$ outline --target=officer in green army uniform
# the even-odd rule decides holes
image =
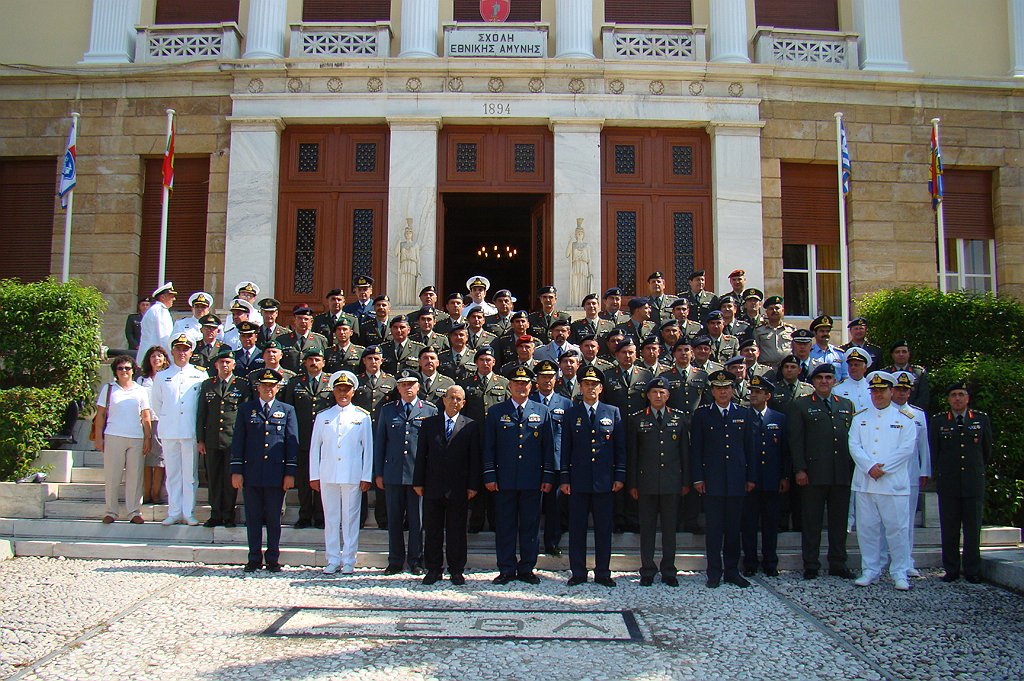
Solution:
[[[206,370],[211,377],[217,373],[214,363],[222,348],[227,346],[218,340],[216,336],[220,333],[221,322],[220,318],[211,313],[201,316],[199,320],[202,337],[198,344],[189,361],[193,365]]]
[[[725,368],[734,378],[733,402],[745,407],[750,407],[750,391],[748,377],[746,373],[746,367],[745,360],[742,356],[738,355],[731,358],[725,362]]]
[[[475,352],[467,347],[468,337],[468,327],[463,321],[452,325],[448,332],[449,348],[439,352],[439,371],[456,382],[460,381],[475,370]]]
[[[344,319],[348,320],[354,334],[358,336],[359,330],[359,323],[356,316],[343,311],[345,292],[339,288],[334,288],[326,293],[325,298],[327,302],[327,307],[326,311],[315,316],[312,325],[312,331],[328,339],[332,338],[334,329],[338,322]]]
[[[405,315],[395,315],[390,321],[391,337],[380,345],[383,360],[382,367],[386,373],[397,375],[400,369],[406,368],[416,370],[419,362],[419,352],[425,345],[409,338],[411,330]]]
[[[300,529],[312,526],[324,529],[324,514],[319,492],[313,490],[309,484],[309,453],[313,424],[318,413],[334,405],[333,388],[324,369],[323,350],[312,346],[303,352],[303,372],[290,380],[284,387],[282,401],[294,407],[298,425],[299,449],[296,485],[299,497],[299,517],[294,527]]]
[[[700,334],[702,327],[701,323],[693,320],[689,318],[690,303],[686,297],[680,297],[670,304],[672,318],[678,320],[681,336],[692,338]]]
[[[867,320],[862,317],[856,317],[847,324],[850,340],[840,347],[844,352],[852,347],[859,347],[867,351],[872,360],[867,370],[869,373],[880,369],[882,365],[882,349],[878,346],[868,341],[867,336]]]
[[[622,289],[617,287],[613,287],[604,291],[602,298],[602,309],[599,313],[599,317],[610,321],[615,325],[627,320],[628,314],[621,307]]]
[[[629,319],[617,325],[614,330],[622,333],[625,337],[631,338],[635,344],[639,344],[642,340],[651,335],[655,327],[650,320],[650,304],[643,298],[634,298],[629,301],[628,306],[630,315]],[[611,339],[611,333],[607,338]]]
[[[511,328],[511,316],[513,313],[513,307],[516,300],[508,289],[501,289],[494,293],[491,301],[498,312],[485,316],[485,329],[497,338],[501,338],[505,334],[509,332]]]
[[[705,290],[705,270],[699,269],[690,273],[688,280],[690,290],[684,293],[689,302],[689,318],[695,321],[703,323],[711,311],[717,308],[718,298],[713,292]]]
[[[282,365],[291,370],[297,372],[301,370],[304,354],[307,349],[316,348],[320,349],[322,355],[332,344],[322,335],[312,331],[313,315],[312,309],[305,305],[299,305],[294,308],[293,313],[294,330],[280,341],[283,351]]]
[[[338,371],[347,370],[354,374],[360,373],[362,369],[361,356],[365,348],[352,342],[355,332],[348,316],[340,318],[334,328],[331,336],[334,340],[334,344],[325,354],[325,364],[324,371],[330,375]]]
[[[530,321],[528,313],[524,310],[513,312],[510,318],[509,331],[498,338],[491,346],[495,353],[497,367],[501,367],[508,363],[516,360],[516,353],[515,346],[518,339],[525,335],[530,336]],[[535,349],[543,345],[542,341],[537,336],[531,336]]]
[[[434,285],[428,285],[421,289],[419,296],[421,308],[408,314],[408,320],[411,327],[417,328],[420,315],[429,310],[432,318],[435,323],[448,319],[449,315],[442,309],[436,306],[438,299],[437,290]]]
[[[432,347],[439,353],[451,347],[447,335],[439,333],[435,330],[436,319],[434,307],[424,306],[414,313],[408,316],[409,323],[416,327],[410,334],[410,339],[428,347]],[[415,314],[415,322],[413,322],[413,314]]]
[[[969,407],[970,393],[966,383],[958,382],[949,386],[946,392],[950,410],[935,414],[929,422],[929,441],[932,460],[932,471],[938,494],[943,567],[945,571],[942,580],[948,583],[955,582],[961,574],[961,567],[966,580],[971,583],[981,582],[980,538],[983,514],[986,468],[992,458],[993,437],[989,417],[984,413]],[[961,562],[960,542],[961,530],[963,535],[963,554]]]
[[[679,501],[689,491],[688,456],[688,420],[683,413],[668,406],[670,395],[670,382],[660,375],[652,380],[645,386],[649,407],[629,418],[627,436],[627,476],[626,485],[632,498],[637,501],[640,531],[640,586],[651,586],[655,575],[660,572],[662,583],[671,587],[679,586],[675,561]],[[654,559],[656,531],[660,524],[662,554],[660,562],[656,564]]]
[[[211,365],[217,374],[201,383],[196,423],[197,427],[196,435],[199,453],[204,456],[208,486],[209,502],[211,509],[210,518],[204,523],[204,527],[235,527],[235,509],[237,501],[237,490],[231,485],[230,452],[239,405],[253,398],[254,394],[247,381],[235,376],[233,372],[235,361],[230,347],[222,344]]]
[[[262,351],[263,365],[249,374],[248,378],[250,382],[252,391],[255,395],[258,389],[259,375],[264,368],[270,368],[277,372],[281,375],[281,391],[290,380],[296,376],[296,372],[284,368],[281,364],[283,357],[283,350],[282,346],[278,340],[272,339],[265,343]]]
[[[578,372],[589,366],[593,366],[602,372],[614,366],[614,363],[605,358],[600,356],[601,348],[600,340],[596,337],[590,335],[581,337],[579,345],[580,355],[580,360]],[[618,340],[622,339],[622,334],[614,331],[609,335],[612,336],[618,333]]]
[[[600,301],[597,293],[590,293],[583,298],[582,303],[585,316],[570,323],[570,342],[578,345],[583,337],[588,335],[603,337],[614,329],[615,323],[600,316]]]
[[[764,299],[763,292],[755,288],[748,288],[743,291],[739,302],[740,308],[737,314],[738,318],[750,324],[751,331],[766,322],[766,318],[762,310],[762,303]]]
[[[908,402],[922,409],[928,409],[930,405],[930,383],[927,371],[923,366],[911,364],[911,353],[907,339],[901,339],[894,342],[890,348],[890,356],[893,363],[884,370],[892,374],[899,371],[906,371],[914,375],[915,381]]]
[[[467,343],[468,347],[474,351],[478,348],[484,345],[492,346],[497,339],[496,335],[485,330],[484,325],[485,314],[481,307],[473,307],[466,315],[467,333],[468,331]]]
[[[793,333],[796,331],[795,327],[784,321],[784,301],[782,297],[777,295],[767,298],[764,302],[766,317],[764,323],[754,328],[753,335],[760,349],[761,361],[770,364],[776,363],[792,352]]]
[[[795,355],[790,354],[783,358],[777,371],[764,377],[775,385],[768,403],[769,408],[787,415],[796,399],[813,394],[815,389],[809,384],[799,379],[802,369],[800,361]],[[791,470],[788,492],[780,493],[779,531],[800,531],[801,525],[800,488],[795,484],[794,474]]]
[[[540,287],[537,293],[541,309],[529,315],[529,334],[540,339],[542,344],[547,344],[550,340],[548,329],[555,320],[563,319],[571,323],[571,314],[556,310],[557,300],[557,289],[551,285]]]
[[[649,275],[647,281],[649,294],[647,300],[650,306],[652,323],[657,326],[671,315],[670,308],[671,300],[665,291],[665,277],[663,272],[659,271],[655,271]]]
[[[257,346],[262,348],[267,341],[272,340],[277,340],[283,343],[282,339],[291,333],[291,329],[277,323],[280,310],[280,302],[273,298],[264,298],[259,301],[258,305],[264,322],[259,326],[257,338]]]
[[[439,372],[439,358],[436,350],[431,347],[423,347],[419,352],[419,358],[420,390],[418,395],[421,400],[431,403],[440,411],[444,411],[444,404],[443,400],[449,387],[455,385],[453,379]]]

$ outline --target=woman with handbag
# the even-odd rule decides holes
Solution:
[[[106,511],[102,523],[109,524],[118,519],[118,499],[122,473],[125,481],[125,506],[131,523],[140,524],[145,522],[141,514],[144,457],[150,449],[151,429],[149,394],[146,388],[132,380],[136,367],[131,357],[123,355],[114,359],[111,366],[116,380],[103,386],[97,399],[97,411],[94,421],[94,446],[103,453]]]
[[[143,485],[143,502],[149,504],[158,504],[164,502],[164,468],[162,448],[159,440],[158,427],[158,418],[151,412],[152,434],[149,451],[145,458],[145,467]],[[142,366],[138,370],[136,381],[150,392],[156,374],[169,366],[169,358],[165,350],[160,346],[153,346],[145,353]]]

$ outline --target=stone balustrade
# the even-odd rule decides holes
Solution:
[[[858,46],[858,34],[827,31],[810,31],[762,27],[757,28],[754,37],[755,59],[757,63],[785,66],[837,69],[859,69]]]
[[[665,60],[699,62],[706,62],[706,28],[702,26],[681,26],[677,27],[605,24],[602,29],[603,58],[607,60]]]
[[[387,58],[390,54],[392,34],[390,22],[366,23],[299,23],[290,25],[290,45],[289,56],[293,58],[310,57],[368,57]]]
[[[185,61],[209,59],[238,59],[241,53],[240,48],[243,37],[235,22],[216,24],[174,24],[137,27],[137,38],[135,48],[135,63],[141,63]]]

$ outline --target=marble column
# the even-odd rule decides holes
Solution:
[[[581,217],[585,243],[589,244],[591,281],[591,291],[600,293],[602,289],[601,252],[601,157],[600,148],[603,119],[576,119],[554,120],[550,123],[553,134],[554,157],[552,242],[553,246],[553,283],[565,298],[559,302],[568,309],[580,309],[582,300],[568,300],[572,263],[567,254],[570,243],[574,241],[577,224]]]
[[[593,0],[559,0],[556,4],[556,58],[594,58],[593,45],[594,36],[593,23]]]
[[[416,117],[404,118],[387,118],[390,130],[389,186],[388,193],[388,226],[385,241],[388,251],[387,270],[389,279],[386,285],[389,291],[420,289],[428,284],[441,285],[436,273],[437,243],[437,207],[438,185],[437,171],[439,118]],[[407,225],[413,230],[412,241],[418,245],[420,276],[415,286],[401,287],[396,277],[400,277],[402,270],[399,256]],[[391,300],[394,306],[410,306],[418,304],[418,298]],[[385,284],[376,287],[385,291]]]
[[[715,273],[714,281],[708,283],[708,288],[717,291],[729,291],[728,273],[734,269],[744,269],[751,286],[763,287],[764,275],[760,139],[761,123],[712,123],[707,126],[712,145],[713,233]]]
[[[136,26],[140,19],[140,0],[93,0],[89,49],[84,55],[81,64],[97,63],[129,63],[133,61]]]
[[[711,56],[710,61],[725,63],[750,63],[748,44],[747,9],[746,0],[713,0],[710,4],[709,31]]]
[[[246,49],[243,59],[279,59],[284,57],[284,48],[287,30],[287,0],[250,0],[248,22],[246,32]]]
[[[1010,41],[1011,59],[1011,75],[1017,77],[1024,77],[1024,0],[1008,0]]]
[[[422,58],[437,57],[438,42],[439,0],[403,0],[401,14],[401,50],[398,57],[417,57]]]
[[[233,296],[235,283],[249,279],[260,285],[262,296],[273,296],[275,287],[276,244],[278,223],[278,203],[281,130],[285,127],[279,118],[228,118],[231,128],[225,243],[224,284],[223,299],[226,305]]]
[[[868,71],[911,71],[910,67],[904,57],[900,16],[900,0],[853,0],[854,30],[861,35],[858,40],[858,49],[861,69]]]

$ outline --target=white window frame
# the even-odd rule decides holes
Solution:
[[[946,271],[947,290],[968,290],[975,291],[967,286],[969,280],[991,280],[991,292],[994,294],[998,293],[998,287],[996,265],[995,239],[979,239],[947,238],[946,241],[955,241],[955,248],[951,250],[955,257],[955,271],[951,268]],[[964,266],[967,261],[966,254],[966,241],[986,241],[990,274],[966,272]]]
[[[841,278],[843,274],[842,269],[818,269],[817,264],[817,244],[803,244],[802,246],[807,249],[807,259],[808,265],[807,269],[785,268],[785,261],[783,256],[783,278],[787,273],[806,275],[808,283],[808,295],[809,315],[791,315],[787,313],[787,318],[804,319],[812,319],[820,314],[828,314],[837,320],[841,315],[841,311],[834,313],[822,312],[819,304],[817,278],[817,274],[836,274]],[[802,244],[784,244],[784,246],[799,246]]]

